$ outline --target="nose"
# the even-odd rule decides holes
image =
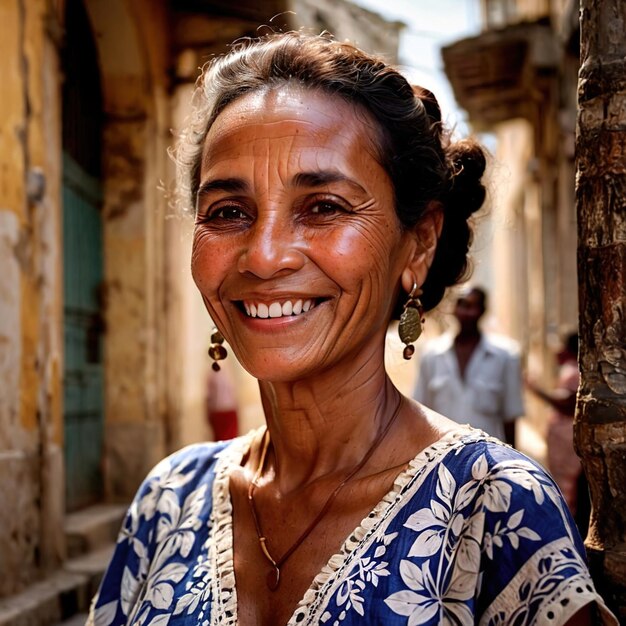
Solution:
[[[281,214],[259,216],[249,229],[247,243],[238,261],[238,269],[242,274],[247,272],[263,279],[268,279],[282,272],[296,271],[304,265],[305,256],[299,247],[298,237],[294,225]]]

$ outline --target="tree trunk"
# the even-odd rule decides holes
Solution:
[[[626,2],[622,0],[581,0],[581,64],[578,89],[577,162],[578,265],[580,312],[580,358],[581,378],[575,423],[575,440],[590,483],[593,509],[589,533],[586,542],[592,574],[600,592],[618,615],[621,623],[626,623]]]

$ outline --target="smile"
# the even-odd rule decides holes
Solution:
[[[289,300],[279,302],[277,301],[269,303],[242,301],[242,303],[246,314],[250,317],[263,319],[296,316],[300,315],[309,311],[316,306],[316,301],[312,299],[298,299],[293,301]]]

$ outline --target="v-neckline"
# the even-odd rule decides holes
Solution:
[[[238,610],[234,560],[233,507],[230,491],[230,473],[233,468],[239,466],[255,439],[260,436],[262,429],[256,429],[233,441],[231,445],[223,450],[217,463],[213,491],[213,511],[211,517],[211,530],[212,538],[209,542],[209,557],[212,591],[211,626],[236,626]],[[364,543],[364,539],[372,534],[387,516],[387,510],[398,501],[397,496],[425,464],[439,457],[462,438],[474,431],[467,424],[448,431],[439,439],[420,451],[396,477],[390,491],[374,506],[370,512],[342,543],[340,550],[332,555],[314,578],[295,608],[286,626],[307,624],[303,619],[314,600],[319,600],[319,593]]]

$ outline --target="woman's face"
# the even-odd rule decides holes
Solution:
[[[392,183],[376,158],[372,138],[377,134],[368,116],[342,99],[288,84],[278,90],[248,94],[232,103],[218,116],[207,136],[202,159],[191,269],[209,312],[245,368],[258,379],[274,381],[295,380],[332,366],[374,356],[382,360],[384,337],[402,274],[415,250],[414,238],[402,231],[395,213]]]

